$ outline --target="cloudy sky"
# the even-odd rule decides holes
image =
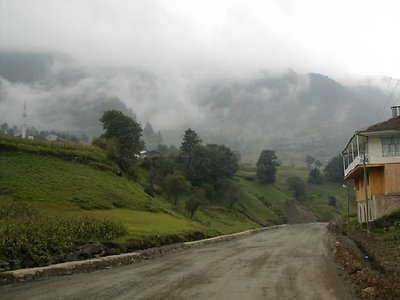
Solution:
[[[194,70],[209,73],[237,73],[262,69],[283,70],[291,68],[299,72],[318,72],[330,75],[384,75],[400,78],[400,0],[367,0],[363,1],[347,0],[324,1],[312,0],[130,0],[0,0],[0,48],[12,50],[38,50],[63,52],[72,55],[79,62],[90,65],[135,66],[161,71],[177,70],[181,71]]]

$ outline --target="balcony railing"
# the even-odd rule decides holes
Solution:
[[[356,156],[352,162],[345,168],[344,173],[345,178],[351,171],[355,169],[358,165],[363,164],[363,157],[357,156]],[[366,164],[369,161],[368,156],[366,156]]]

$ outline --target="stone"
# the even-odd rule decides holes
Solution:
[[[364,297],[368,297],[368,298],[375,295],[375,288],[373,287],[367,287],[363,289],[362,292],[362,296]]]

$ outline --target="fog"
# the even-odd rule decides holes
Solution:
[[[99,118],[104,110],[114,108],[136,117],[143,126],[148,120],[156,131],[160,130],[166,143],[179,144],[182,133],[188,127],[195,128],[207,142],[224,143],[251,159],[255,158],[262,149],[272,148],[289,161],[310,153],[324,159],[339,152],[353,131],[390,117],[389,107],[400,103],[400,55],[400,43],[396,37],[399,26],[400,4],[396,1],[343,1],[194,1],[122,1],[0,0],[0,122],[20,125],[24,101],[28,107],[28,124],[40,129],[67,130],[92,137],[101,133]]]
[[[378,1],[320,1],[316,0],[302,1],[289,0],[271,1],[255,0],[251,1],[237,0],[202,1],[190,0],[163,0],[159,1],[137,0],[133,1],[89,0],[79,1],[57,0],[0,0],[0,35],[2,48],[36,51],[52,51],[70,54],[84,64],[122,66],[126,65],[169,72],[179,70],[221,74],[247,72],[266,68],[279,70],[291,68],[299,72],[315,72],[330,75],[339,74],[346,75],[351,74],[380,75],[400,77],[399,42],[396,38],[399,25],[400,4],[395,0],[382,3]]]

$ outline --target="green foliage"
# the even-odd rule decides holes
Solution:
[[[108,140],[112,138],[115,142],[118,152],[118,156],[121,164],[121,161],[126,169],[126,162],[134,158],[134,155],[140,152],[143,148],[144,144],[141,138],[142,134],[142,130],[140,126],[136,121],[129,117],[124,115],[122,112],[114,110],[109,110],[104,112],[100,120],[102,122],[103,128],[105,131],[102,137]]]
[[[164,181],[164,189],[168,196],[168,200],[170,197],[174,197],[174,205],[177,205],[178,200],[178,196],[186,194],[189,191],[191,187],[190,182],[187,181],[182,174],[178,173],[168,174]]]
[[[371,223],[371,228],[376,229],[383,229],[388,231],[391,230],[399,230],[400,232],[400,210],[393,212],[390,214],[382,217],[372,222]]]
[[[305,162],[308,167],[308,169],[311,169],[311,165],[315,162],[315,158],[313,156],[309,155],[307,155],[304,160]]]
[[[225,190],[224,196],[228,201],[228,207],[232,209],[237,202],[244,197],[243,192],[239,185],[235,182],[231,180],[226,180],[224,183],[224,192]]]
[[[159,144],[157,147],[157,151],[162,155],[164,155],[168,154],[169,150],[169,147],[167,145],[163,144]]]
[[[200,145],[201,145],[202,141],[202,139],[198,136],[197,132],[190,128],[186,130],[184,134],[182,143],[180,147],[180,149],[183,153],[188,154],[193,150],[195,146]]]
[[[148,202],[148,198],[139,184],[128,181],[126,177],[119,177],[110,172],[100,172],[86,165],[65,161],[52,157],[48,157],[33,155],[28,153],[6,152],[0,152],[0,201],[5,198],[40,201],[51,203],[71,203],[78,207],[89,210],[98,209],[111,209],[114,207],[123,207],[140,210],[147,210]]]
[[[0,149],[7,151],[17,151],[46,156],[51,156],[67,160],[74,160],[77,158],[84,160],[99,162],[107,164],[111,164],[102,150],[97,147],[94,147],[90,145],[86,145],[69,143],[53,142],[41,140],[33,140],[10,137],[4,136],[0,136]]]
[[[257,163],[257,177],[260,183],[264,184],[269,183],[274,183],[276,178],[277,167],[279,166],[278,159],[278,158],[275,153],[275,151],[269,150],[263,150],[261,153]]]
[[[400,210],[397,210],[388,215],[382,217],[370,223],[370,228],[373,235],[382,239],[389,240],[395,240],[400,241]]]
[[[227,179],[232,178],[238,169],[238,163],[236,158],[230,149],[222,145],[209,144],[205,146],[198,146],[194,147],[191,153],[191,158],[186,171],[187,178],[193,186],[200,187],[206,184],[212,185],[215,191],[221,189],[223,181]]]
[[[292,176],[287,179],[287,183],[289,187],[293,192],[296,199],[299,200],[300,198],[301,197],[305,195],[306,189],[305,183],[298,177],[296,176]]]
[[[321,184],[322,182],[322,176],[319,170],[320,169],[315,168],[313,169],[311,169],[309,173],[309,177],[308,182],[312,184]]]
[[[91,143],[94,146],[98,147],[103,150],[107,149],[108,143],[107,139],[101,137],[97,137],[93,139]]]
[[[200,206],[204,205],[207,201],[206,197],[206,193],[203,189],[195,188],[192,193],[187,202],[185,207],[189,214],[191,219],[193,218],[194,214],[199,208]]]
[[[175,157],[170,155],[166,156],[158,156],[148,157],[144,158],[141,166],[149,171],[149,175],[150,187],[155,183],[162,185],[167,175],[174,173],[177,167]]]
[[[322,165],[322,162],[320,160],[316,159],[314,163],[317,169],[319,170]]]
[[[327,179],[331,181],[340,183],[343,182],[344,172],[343,168],[343,164],[341,155],[339,155],[332,158],[325,167],[324,170],[324,174]]]
[[[67,217],[58,215],[54,216],[48,215],[41,212],[25,202],[15,201],[8,205],[0,207],[0,259],[22,261],[23,256],[29,255],[35,260],[41,259],[48,260],[56,255],[70,250],[74,245],[78,245],[86,241],[107,241],[123,235],[127,233],[126,229],[123,225],[108,218],[104,219],[98,219],[90,217]]]
[[[328,198],[328,204],[334,207],[336,207],[336,204],[337,200],[335,196],[331,196],[331,194]]]

